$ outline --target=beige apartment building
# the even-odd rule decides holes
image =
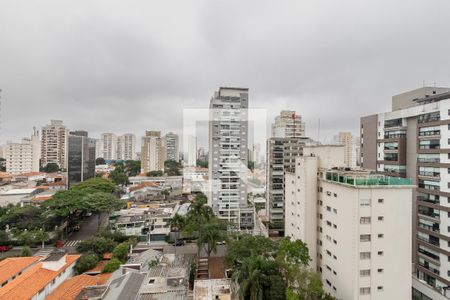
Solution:
[[[285,138],[291,138],[295,137],[296,138],[305,136],[305,124],[302,120],[302,116],[295,113],[297,112],[288,110],[282,110],[279,115],[275,117],[275,121],[272,125],[272,137]]]
[[[54,163],[58,165],[61,169],[67,169],[67,142],[69,131],[66,127],[61,120],[51,120],[50,124],[43,127],[41,134],[41,165],[45,166],[50,163]]]
[[[41,144],[38,131],[34,130],[33,135],[29,138],[25,138],[20,142],[16,143],[8,142],[5,148],[6,172],[10,174],[17,174],[33,172],[39,172],[41,151]]]
[[[164,171],[164,150],[163,152],[161,133],[160,131],[146,131],[145,136],[142,137],[141,146],[141,173],[145,174],[151,171]]]
[[[337,136],[335,138],[335,142],[339,144],[344,145],[344,162],[345,166],[351,167],[354,165],[353,158],[353,147],[354,149],[353,142],[353,137],[351,133],[349,132],[339,132]]]
[[[299,239],[307,243],[312,260],[309,266],[320,274],[325,290],[338,299],[411,299],[411,225],[410,217],[412,208],[411,197],[413,187],[411,180],[375,174],[367,170],[349,168],[344,166],[344,147],[339,145],[305,146],[302,155],[296,159],[295,171],[286,173],[286,211],[285,234],[294,239]]]

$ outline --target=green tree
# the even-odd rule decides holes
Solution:
[[[90,179],[89,179],[82,182],[72,187],[71,190],[79,191],[86,190],[95,190],[101,192],[111,193],[115,191],[116,190],[116,186],[112,181],[99,177],[95,177]]]
[[[28,231],[28,230],[20,233],[17,237],[18,240],[21,245],[30,246],[43,243],[43,242],[48,241],[49,237],[47,233],[41,230],[36,230]]]
[[[243,259],[253,256],[260,256],[269,257],[275,250],[275,245],[273,241],[265,237],[261,236],[256,236],[246,234],[237,236],[238,237],[234,239],[230,239],[228,242],[228,250],[225,259],[226,264],[230,267],[237,267],[241,264]]]
[[[163,171],[158,170],[154,170],[154,171],[147,172],[146,175],[148,177],[159,177],[163,176]]]
[[[116,242],[111,239],[101,237],[97,236],[94,236],[90,238],[79,243],[77,247],[77,251],[81,253],[94,253],[101,257],[103,254],[108,253],[113,251],[117,244]]]
[[[50,173],[54,173],[60,171],[59,165],[55,163],[48,163],[47,165],[41,168],[42,173],[43,172]]]
[[[75,267],[77,274],[81,274],[95,267],[100,260],[98,255],[93,253],[89,254],[83,254],[79,259]]]
[[[98,158],[96,158],[96,165],[102,165],[106,164],[105,159],[100,157]]]
[[[208,162],[206,161],[197,160],[196,164],[198,166],[196,167],[208,168]]]
[[[97,227],[100,228],[101,214],[105,212],[109,213],[113,211],[118,210],[123,207],[125,203],[120,199],[116,196],[110,193],[102,192],[97,192],[88,194],[83,197],[82,201],[86,210],[97,215],[98,218]]]
[[[113,258],[105,264],[103,269],[102,272],[103,273],[110,273],[115,271],[120,268],[121,262],[121,261],[116,258]]]
[[[177,176],[181,175],[182,164],[181,163],[174,160],[166,160],[164,163],[164,169],[165,173],[169,176]]]
[[[175,246],[176,248],[177,247],[177,241],[179,238],[180,232],[184,230],[186,226],[187,222],[187,218],[177,213],[174,216],[170,221],[170,223],[171,231],[174,232],[175,236]],[[175,251],[176,251],[176,249],[175,247]]]
[[[28,257],[32,256],[33,253],[32,252],[29,246],[23,246],[21,251],[21,255],[20,256],[24,257]]]
[[[119,260],[123,263],[125,263],[128,259],[128,253],[130,245],[126,242],[124,242],[118,245],[117,245],[113,251],[113,258],[117,258]]]
[[[121,170],[114,170],[109,173],[109,177],[115,184],[119,185],[124,186],[129,184],[129,180],[127,175]]]
[[[216,218],[212,218],[201,226],[199,238],[200,241],[203,245],[206,251],[209,259],[212,252],[217,253],[217,242],[225,240],[223,232],[220,227],[219,220]]]
[[[9,245],[10,242],[9,235],[6,231],[1,230],[0,233],[0,246]]]
[[[261,256],[250,256],[243,259],[242,264],[233,274],[233,279],[237,281],[239,285],[239,292],[242,299],[258,300],[269,299],[285,299],[285,290],[282,277],[279,272],[277,263],[272,260],[268,260]],[[270,291],[274,289],[278,290],[276,294]],[[282,288],[280,290],[280,284]]]
[[[40,208],[33,206],[22,206],[24,207],[16,206],[9,206],[0,217],[0,228],[6,228],[6,224],[11,228],[15,228],[20,230],[24,230],[26,229],[30,230],[35,229],[41,227],[44,220],[43,216],[41,215],[42,211]]]
[[[255,166],[255,162],[253,161],[248,161],[248,169],[252,171],[254,170]]]
[[[140,160],[126,160],[124,164],[124,170],[126,174],[130,177],[133,177],[138,175],[141,171],[141,164]]]
[[[203,233],[202,230],[203,225],[209,222],[212,218],[216,218],[211,208],[206,205],[207,199],[204,194],[198,194],[195,199],[195,200],[191,205],[187,214],[187,223],[184,230],[192,235],[194,232],[197,236],[197,257],[200,257],[200,251],[204,244],[204,239],[202,236]]]

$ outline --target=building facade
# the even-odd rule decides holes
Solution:
[[[450,217],[450,201],[450,88],[423,87],[418,89],[394,96],[392,100],[392,111],[384,113],[361,118],[361,163],[364,168],[368,168],[393,176],[411,178],[417,187],[412,196],[413,209],[412,220],[412,262],[415,267],[413,281],[423,291],[422,285],[429,287],[425,294],[430,298],[436,299],[433,293],[450,296],[447,289],[450,284]]]
[[[339,132],[335,137],[335,142],[339,144],[344,145],[344,162],[345,166],[352,167],[353,165],[353,153],[354,149],[353,142],[353,137],[351,133],[349,132]]]
[[[295,159],[302,154],[303,146],[315,143],[310,139],[305,137],[303,138],[285,138],[273,137],[267,140],[266,151],[267,151],[266,160],[267,160],[266,167],[266,199],[267,203],[266,212],[272,228],[274,230],[278,230],[281,235],[283,235],[285,218],[285,171],[291,170],[295,168]]]
[[[68,130],[61,120],[51,120],[51,123],[42,128],[41,137],[41,165],[45,166],[50,163],[56,164],[62,169],[67,169],[67,146]]]
[[[208,198],[208,203],[212,208],[215,214],[221,219],[227,220],[234,225],[236,229],[240,229],[240,222],[241,208],[247,207],[247,186],[246,182],[247,178],[248,150],[248,88],[229,88],[221,87],[214,95],[210,101],[209,142],[209,169],[210,191]]]
[[[68,186],[70,187],[75,184],[91,178],[95,177],[95,169],[96,159],[95,155],[96,151],[96,141],[88,137],[86,131],[83,135],[78,131],[73,133],[69,135],[68,140]]]
[[[187,162],[188,166],[195,167],[197,164],[197,137],[193,136],[188,136],[188,145]]]
[[[338,299],[411,299],[411,226],[410,216],[412,209],[411,198],[413,186],[411,180],[375,174],[371,171],[344,167],[344,146],[333,145],[325,146],[304,147],[302,156],[296,159],[295,171],[286,173],[286,236],[301,240],[307,244],[312,258],[310,267],[318,272],[321,277],[325,291]]]
[[[120,160],[135,160],[136,158],[136,137],[134,134],[128,133],[117,137],[117,159]]]
[[[161,131],[146,131],[145,135],[142,139],[141,144],[141,173],[145,174],[151,171],[164,171],[164,156],[162,144]]]
[[[301,115],[297,115],[295,111],[285,110],[280,112],[280,115],[276,116],[273,124],[272,125],[272,137],[288,138],[297,137],[305,137],[305,124],[302,120]]]
[[[178,162],[179,160],[179,138],[177,134],[170,132],[164,136],[162,140],[164,153],[164,160],[173,160]]]
[[[41,145],[38,131],[34,130],[33,135],[29,138],[24,138],[21,142],[17,143],[8,142],[5,148],[6,172],[10,174],[17,174],[33,172],[39,172],[41,151]]]
[[[100,142],[102,158],[109,161],[113,160],[117,160],[117,136],[113,133],[104,133],[102,134],[101,135]]]

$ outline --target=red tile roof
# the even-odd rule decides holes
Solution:
[[[17,300],[30,299],[49,284],[56,277],[79,259],[80,255],[66,255],[66,264],[58,270],[54,271],[42,268],[43,264],[42,262],[36,264],[27,270],[15,279],[10,282],[0,289],[0,299]]]
[[[32,265],[42,258],[38,256],[36,257],[17,257],[7,258],[1,261],[0,264],[0,284]]]
[[[101,285],[105,284],[112,274],[113,273],[103,274],[92,276],[84,274],[73,277],[65,281],[48,296],[45,300],[74,300],[80,293],[84,288],[88,286]]]

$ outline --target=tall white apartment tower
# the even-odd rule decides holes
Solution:
[[[51,123],[42,128],[41,137],[41,163],[43,167],[50,163],[54,163],[58,165],[61,169],[67,169],[67,142],[69,131],[66,127],[61,120],[51,120]]]
[[[344,164],[349,167],[353,166],[353,138],[351,133],[349,132],[339,132],[337,136],[335,136],[335,142],[339,144],[344,145]]]
[[[301,240],[307,244],[312,258],[310,267],[318,272],[321,277],[325,291],[338,299],[370,299],[374,300],[395,299],[411,299],[411,238],[412,234],[411,223],[412,204],[411,199],[412,191],[414,187],[410,179],[392,177],[373,173],[373,171],[344,167],[344,147],[340,145],[303,147],[303,155],[296,159],[295,171],[286,173],[286,217],[285,230],[286,236]]]
[[[16,143],[8,142],[5,149],[6,168],[6,172],[10,174],[16,174],[32,172],[39,172],[39,167],[41,152],[41,144],[38,131],[35,128],[33,134],[30,138],[23,138],[21,143]]]
[[[188,166],[196,166],[197,162],[197,137],[191,135],[189,136],[188,137],[188,147],[187,160]]]
[[[117,137],[117,159],[120,160],[135,160],[136,158],[136,137],[134,134],[128,133]]]
[[[392,111],[368,116],[361,118],[361,163],[364,168],[375,170],[391,176],[411,178],[417,187],[414,191],[411,200],[413,204],[413,214],[411,219],[413,232],[412,245],[413,252],[412,261],[414,267],[413,284],[415,296],[424,299],[441,299],[450,298],[450,159],[450,88],[428,87],[424,87],[406,92],[392,97]]]
[[[102,157],[106,160],[116,160],[117,158],[117,137],[115,134],[111,133],[102,133],[101,136],[100,140],[101,140],[100,144],[102,151]]]
[[[272,137],[284,138],[301,137],[305,137],[305,124],[302,120],[301,115],[297,115],[295,111],[285,110],[280,112],[280,115],[276,116],[273,124],[272,125]]]
[[[173,160],[178,162],[179,160],[179,138],[177,134],[170,132],[163,137],[162,143],[163,141],[164,155],[164,160]]]
[[[243,227],[241,220],[241,207],[245,207],[247,203],[247,189],[245,181],[247,177],[248,149],[248,88],[233,88],[221,87],[214,95],[210,101],[209,142],[209,167],[210,193],[208,199],[208,203],[213,209],[216,215],[221,219],[227,220],[239,228]]]

